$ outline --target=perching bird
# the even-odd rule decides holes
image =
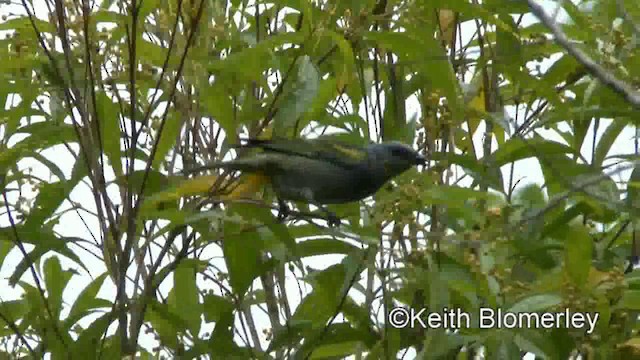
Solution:
[[[424,157],[405,144],[394,142],[358,146],[338,141],[330,137],[322,137],[314,139],[270,140],[247,139],[239,148],[261,148],[262,152],[240,157],[230,161],[218,162],[204,166],[203,168],[219,168],[261,175],[269,182],[277,197],[280,208],[279,217],[284,218],[288,211],[285,200],[306,202],[318,206],[328,213],[329,225],[337,225],[339,221],[336,216],[322,207],[322,205],[347,203],[360,200],[373,194],[389,180],[416,165],[423,165],[427,162]]]

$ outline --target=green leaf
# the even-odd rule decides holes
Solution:
[[[329,36],[333,41],[337,47],[341,56],[336,62],[336,63],[339,68],[336,75],[338,79],[338,83],[345,84],[343,83],[352,77],[355,71],[355,64],[354,55],[352,47],[343,35],[329,29],[323,29],[323,34]]]
[[[580,152],[584,143],[585,138],[589,129],[591,122],[589,117],[578,116],[571,121],[572,127],[572,135],[571,140],[569,143],[573,148],[576,152]],[[598,119],[594,120],[594,124],[598,124]]]
[[[640,210],[640,167],[635,166],[632,171],[629,178],[627,186],[627,193],[626,202],[629,207],[635,210]]]
[[[51,173],[57,177],[59,179],[65,179],[66,177],[64,173],[60,167],[55,162],[50,160],[46,157],[39,153],[33,153],[29,155],[47,167]]]
[[[254,279],[262,272],[263,264],[261,256],[261,252],[264,246],[263,233],[265,227],[248,224],[238,225],[226,220],[224,228],[223,252],[225,260],[229,273],[229,280],[234,292],[238,297],[242,298]],[[254,206],[238,206],[241,204],[236,204],[233,209],[236,211],[239,209],[247,209],[242,214],[247,217],[258,212],[269,212],[265,209],[259,209]],[[246,227],[249,230],[242,230]]]
[[[516,313],[529,313],[543,311],[558,305],[562,303],[563,300],[561,296],[553,294],[542,294],[538,295],[533,295],[520,300],[516,303],[511,306],[508,311]]]
[[[475,156],[468,154],[457,154],[450,152],[442,153],[438,152],[431,155],[433,160],[445,166],[452,164],[459,165],[479,184],[486,184],[491,188],[496,189],[501,191],[504,187],[502,175],[499,168],[501,165],[496,164],[495,162],[491,163],[491,166],[487,166],[487,163],[476,159]]]
[[[16,322],[24,317],[25,313],[29,310],[30,305],[27,299],[22,299],[18,300],[6,300],[0,301],[0,313],[6,316],[7,320],[11,321],[17,325]],[[12,330],[5,326],[0,331],[4,335],[15,335]]]
[[[339,301],[338,296],[340,295],[339,290],[345,273],[343,264],[335,264],[315,275],[320,277],[325,286],[316,286],[311,293],[304,297],[293,316],[292,321],[309,323],[314,328],[321,329],[337,308]]]
[[[308,239],[297,244],[297,252],[298,256],[303,257],[331,254],[348,254],[358,249],[356,246],[341,240],[334,238],[325,237],[321,238]]]
[[[178,348],[178,337],[180,334],[184,334],[185,330],[188,329],[188,325],[179,314],[179,313],[167,304],[161,303],[152,298],[147,309],[147,318],[160,338],[161,341],[167,346],[174,348]]]
[[[117,320],[117,316],[114,316],[111,312],[107,312],[93,321],[79,333],[78,338],[75,342],[73,349],[75,353],[73,358],[99,358],[98,354],[107,358],[119,358],[119,342],[114,340],[119,340],[117,334],[108,336],[104,341],[104,347],[101,341],[104,334],[106,334],[108,328],[113,322]],[[117,307],[114,311],[120,311]]]
[[[355,340],[353,341],[342,341],[320,345],[314,347],[313,352],[309,359],[319,359],[342,358],[347,357],[353,354],[356,350],[362,346],[362,342]]]
[[[146,176],[146,180],[143,194],[149,196],[160,192],[167,189],[170,183],[166,175],[151,168]],[[115,181],[119,184],[125,185],[125,178],[131,183],[132,188],[136,190],[142,187],[145,176],[145,170],[137,170],[130,174]]]
[[[83,289],[81,291],[71,307],[68,315],[65,320],[66,328],[69,329],[85,316],[90,314],[92,310],[104,307],[111,307],[111,302],[97,297],[98,292],[102,286],[108,274],[105,272],[93,280]]]
[[[544,193],[542,188],[538,184],[532,183],[524,186],[515,191],[513,195],[513,201],[512,201],[514,205],[522,205],[526,210],[533,209],[537,209],[541,208],[546,205],[546,201]]]
[[[236,81],[263,81],[263,71],[277,62],[274,55],[274,51],[277,47],[289,44],[293,45],[302,43],[305,38],[303,32],[284,32],[270,37],[250,48],[243,48],[239,51],[233,51],[227,58],[212,61],[208,66],[208,70],[215,74],[223,74],[229,76],[237,76]]]
[[[320,76],[318,70],[315,65],[311,60],[309,56],[302,56],[298,61],[298,70],[296,79],[291,88],[287,93],[280,107],[273,120],[274,128],[273,132],[274,136],[279,136],[296,135],[294,134],[289,134],[290,129],[302,130],[297,125],[299,119],[313,104],[319,90],[320,84]]]
[[[539,331],[528,329],[519,329],[515,336],[514,341],[520,349],[536,355],[538,357],[552,359],[561,358],[557,355],[557,351],[553,343],[547,334]]]
[[[467,266],[447,258],[442,261],[441,265],[442,273],[428,273],[425,279],[438,278],[432,282],[434,286],[432,289],[434,291],[432,301],[442,306],[447,306],[447,299],[451,298],[454,299],[456,304],[460,304],[465,308],[476,308],[479,304],[479,297],[486,297],[487,303],[493,303],[492,296],[486,293],[486,288],[479,286],[473,274]],[[437,290],[442,289],[446,287],[446,291]]]
[[[578,194],[584,189],[587,189],[585,180],[590,181],[600,177],[601,173],[594,169],[590,166],[585,164],[579,163],[563,155],[555,155],[551,154],[545,155],[541,154],[538,159],[542,169],[545,180],[548,193],[550,197],[557,195],[563,194],[567,191]],[[594,184],[590,182],[589,188],[598,187],[597,183]],[[579,177],[580,181],[576,181]]]
[[[48,302],[54,316],[58,319],[63,306],[62,299],[63,291],[72,275],[71,271],[63,271],[59,260],[57,256],[51,256],[44,262],[44,276],[48,297]]]
[[[211,116],[224,130],[226,134],[234,134],[239,124],[235,121],[233,101],[228,90],[218,83],[214,83],[213,85],[206,85],[202,92],[202,97],[201,106],[205,109],[207,114]]]
[[[564,237],[565,247],[565,269],[575,285],[581,288],[587,285],[587,280],[591,266],[593,249],[593,243],[588,233],[584,227],[580,226],[572,226],[567,229]]]
[[[234,317],[232,311],[221,312],[221,316],[217,319],[214,330],[209,340],[208,344],[209,355],[215,358],[224,358],[228,357],[232,354],[239,354],[240,350],[233,340],[234,333],[233,332]]]
[[[51,304],[51,297],[43,299],[40,291],[35,287],[21,280],[20,285],[24,291],[24,297],[29,307],[29,311],[25,316],[21,325],[31,326],[40,338],[42,342],[46,342],[48,345],[47,351],[51,351],[52,357],[59,357],[68,358],[70,349],[68,347],[73,341],[69,334],[64,331],[60,331],[60,324],[58,320],[59,314],[55,304]]]
[[[521,47],[521,42],[518,36],[518,27],[510,13],[500,13],[499,18],[510,27],[506,30],[503,26],[496,29],[496,36],[497,46],[496,51],[497,63],[500,68],[504,68],[506,72],[512,75],[518,72],[523,60],[523,55]]]
[[[364,304],[359,304],[352,300],[351,298],[347,297],[344,302],[341,310],[345,318],[353,328],[361,332],[359,339],[365,342],[368,346],[372,346],[381,337],[375,331],[373,327],[374,325],[370,320],[370,309]]]
[[[617,218],[619,209],[621,205],[619,192],[620,191],[615,181],[610,177],[596,172],[593,176],[589,174],[575,176],[570,178],[571,187],[576,188],[582,188],[581,192],[576,197],[580,199],[585,203],[587,208],[585,212],[592,220],[604,223],[608,223],[613,221]],[[590,185],[584,187],[583,185],[590,182]],[[593,183],[594,178],[600,181]]]
[[[283,348],[289,346],[298,345],[303,338],[303,335],[308,332],[311,327],[311,322],[303,320],[290,320],[286,327],[282,327],[274,332],[274,336],[266,352],[271,352],[275,349]]]
[[[117,177],[121,177],[123,173],[121,159],[121,150],[120,145],[121,139],[121,135],[119,123],[119,116],[120,110],[117,104],[113,102],[103,91],[96,94],[96,106],[101,127],[101,137],[103,149]]]
[[[159,170],[161,164],[164,160],[170,149],[174,147],[179,138],[185,117],[177,112],[170,112],[164,122],[161,123],[156,134],[156,141],[157,143],[155,155],[152,161],[152,167],[157,170]],[[157,136],[160,136],[158,140]]]
[[[589,309],[595,311],[599,316],[598,322],[596,325],[596,331],[601,332],[608,330],[613,310],[609,300],[606,295],[602,294],[603,295],[597,296],[597,306],[593,309]]]
[[[142,36],[138,36],[136,45],[137,45],[136,53],[144,62],[149,63],[159,68],[162,67],[165,60],[167,56],[165,48],[159,44],[147,40]],[[177,60],[175,56],[172,56],[168,66],[174,66],[177,64]],[[146,6],[146,2],[142,4]],[[153,3],[153,0],[148,3]]]
[[[13,243],[10,241],[0,241],[0,269],[7,255],[11,250],[13,247]],[[4,239],[3,238],[3,234],[0,233],[0,240],[6,240]]]
[[[31,124],[24,126],[17,130],[18,133],[25,133],[30,135],[28,137],[12,145],[11,147],[0,152],[0,169],[6,169],[12,167],[20,160],[31,155],[39,150],[46,149],[54,145],[74,142],[76,139],[75,131],[71,125],[63,124],[59,124],[49,121]]]
[[[52,231],[42,228],[30,229],[25,226],[17,226],[15,229],[18,235],[17,241],[35,245],[35,249],[28,253],[30,258],[22,258],[13,271],[9,281],[12,286],[15,285],[32,263],[30,262],[37,262],[42,255],[50,251],[54,251],[59,254],[67,257],[82,267],[87,270],[77,254],[68,248],[66,244],[74,239],[73,238],[57,237]],[[15,244],[14,229],[10,227],[6,228],[0,228],[0,241],[6,241]]]
[[[610,151],[612,146],[616,141],[621,133],[629,124],[628,119],[622,118],[613,120],[611,124],[607,128],[600,138],[595,151],[595,155],[592,163],[596,166],[602,166],[605,159],[607,155]]]
[[[491,331],[487,337],[484,343],[486,347],[485,350],[485,357],[492,359],[516,359],[520,357],[520,350],[516,345],[514,341],[514,333],[509,332]]]
[[[545,73],[543,76],[544,81],[550,85],[550,86],[554,86],[562,83],[568,80],[568,76],[574,74],[579,74],[583,73],[583,67],[573,56],[566,54],[568,55],[563,55],[560,59],[554,62]]]
[[[314,359],[322,359],[343,358],[353,354],[356,349],[363,348],[363,334],[346,323],[336,323],[328,325],[322,339],[314,338],[305,339],[305,343],[299,350],[301,354],[305,354],[305,358]]]
[[[41,187],[32,210],[26,219],[25,224],[25,228],[39,228],[48,220],[61,205],[64,200],[68,198],[71,192],[86,175],[86,167],[83,161],[79,160],[74,165],[72,172],[71,178],[67,180],[61,180],[57,182],[44,184]]]
[[[428,292],[428,298],[427,300],[428,308],[433,309],[440,309],[449,306],[452,297],[449,290],[450,285],[437,270],[429,270],[421,280],[425,281],[425,287]],[[455,289],[457,286],[453,284],[452,288]],[[460,274],[456,274],[457,278]],[[461,274],[463,278],[465,274]],[[443,260],[444,263],[447,260]]]
[[[199,302],[199,295],[198,288],[196,284],[196,265],[192,262],[183,262],[179,264],[174,272],[174,285],[169,296],[168,303],[172,310],[181,317],[189,325],[189,329],[194,336],[199,335],[201,323],[200,314],[201,308]]]
[[[477,201],[490,198],[488,194],[484,192],[467,188],[456,186],[450,186],[443,185],[435,187],[434,186],[427,189],[421,196],[427,204],[438,204],[450,206],[463,206],[468,205],[469,200],[473,199]]]
[[[213,294],[208,294],[204,296],[203,305],[203,313],[205,321],[210,322],[217,322],[227,317],[233,317],[232,313],[234,308],[233,303],[228,299],[224,297]]]
[[[431,329],[427,333],[423,341],[423,351],[419,354],[418,358],[425,359],[442,359],[447,357],[451,352],[461,348],[463,346],[468,342],[462,337],[457,334],[448,333],[443,329],[440,328],[436,329]]]
[[[616,306],[616,308],[630,310],[634,310],[636,311],[640,310],[640,290],[626,290],[622,295],[622,297]]]
[[[36,26],[39,32],[44,33],[55,33],[55,26],[48,21],[44,21],[40,19],[35,17],[30,17],[22,16],[6,20],[0,23],[0,30],[17,30],[29,32],[33,32],[33,27]]]
[[[537,137],[532,139],[512,138],[507,141],[497,150],[492,154],[494,163],[493,166],[499,167],[506,164],[531,157],[546,157],[557,156],[560,154],[575,154],[576,152],[571,148],[561,143]]]
[[[440,60],[448,57],[441,43],[434,37],[428,34],[437,31],[433,23],[420,22],[420,25],[412,25],[419,26],[420,30],[413,29],[405,32],[368,32],[363,35],[364,39],[375,42],[378,46],[392,50],[399,58],[399,62],[417,63],[428,83],[435,89],[440,89],[446,98],[454,119],[460,119],[464,117],[464,108],[458,82],[450,62]],[[431,49],[426,53],[424,49]]]
[[[344,258],[342,263],[333,265],[321,271],[313,272],[308,275],[306,280],[312,284],[313,288],[312,293],[303,298],[301,303],[292,318],[293,321],[302,321],[310,323],[313,328],[322,329],[325,323],[335,312],[340,303],[357,280],[357,276],[364,268],[364,261],[366,252],[358,251]]]

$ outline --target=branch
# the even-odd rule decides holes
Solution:
[[[535,3],[534,0],[526,0],[532,12],[553,34],[557,43],[561,46],[572,56],[587,69],[590,73],[615,92],[621,95],[631,104],[636,108],[640,108],[640,93],[601,66],[583,51],[570,42],[568,38],[560,28],[560,27],[543,9],[541,5]]]
[[[67,349],[66,352],[67,356],[71,356],[68,349],[67,344],[57,321],[59,316],[54,316],[54,314],[49,303],[48,298],[40,281],[40,278],[36,270],[34,261],[26,250],[18,232],[17,226],[14,220],[9,204],[10,204],[4,186],[6,185],[3,175],[0,179],[0,183],[3,187],[2,194],[2,199],[4,203],[9,222],[13,233],[13,241],[16,246],[22,255],[26,260],[38,291],[44,305],[44,309],[50,320],[55,334],[63,348]],[[23,338],[19,332],[15,334],[20,338]],[[11,329],[9,322],[7,320],[7,323]],[[25,345],[29,346],[24,340]]]
[[[6,324],[14,333],[17,337],[25,346],[33,358],[38,358],[37,354],[33,348],[30,345],[16,324],[7,316],[5,316],[1,311],[0,313],[0,319],[2,319]]]

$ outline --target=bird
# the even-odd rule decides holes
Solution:
[[[329,135],[308,139],[301,138],[291,139],[246,139],[243,144],[235,146],[242,149],[258,149],[262,151],[240,156],[233,160],[214,162],[199,168],[197,170],[217,168],[257,175],[270,184],[276,196],[279,207],[278,218],[282,220],[288,216],[289,210],[285,201],[297,201],[309,203],[319,207],[328,215],[327,221],[331,227],[341,223],[335,214],[325,209],[324,205],[349,203],[361,200],[375,193],[392,178],[401,174],[415,165],[426,165],[426,158],[406,144],[398,142],[372,143],[360,146],[338,140]]]

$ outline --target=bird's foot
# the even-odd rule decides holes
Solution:
[[[290,210],[286,203],[282,200],[278,198],[278,211],[277,220],[280,222],[284,222],[286,219],[290,214]]]
[[[340,225],[341,223],[340,219],[333,213],[332,212],[328,212],[327,217],[327,219],[329,227],[335,227]]]
[[[315,205],[319,207],[320,211],[324,213],[326,217],[326,221],[327,221],[329,227],[335,227],[341,224],[340,218],[334,213],[326,208],[325,206],[318,204]]]

